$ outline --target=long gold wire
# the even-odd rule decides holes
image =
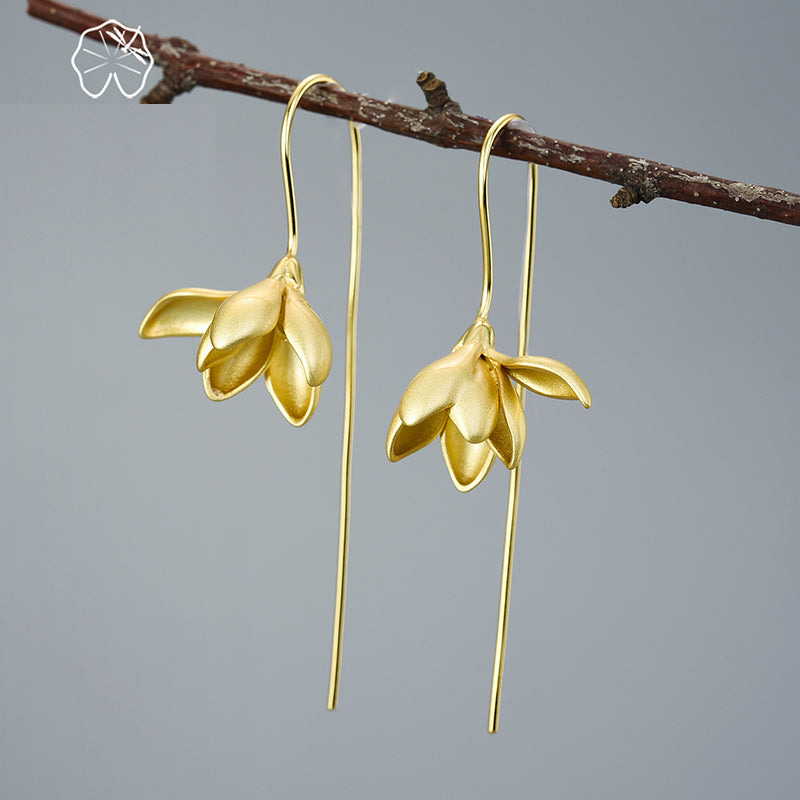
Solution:
[[[360,131],[354,123],[350,122],[352,196],[351,211],[351,251],[346,329],[346,353],[344,414],[341,469],[339,530],[336,591],[329,687],[327,707],[330,711],[336,708],[339,691],[349,544],[353,429],[355,402],[357,312],[360,280],[362,221],[362,156]],[[323,74],[313,74],[299,83],[290,98],[284,116],[281,131],[280,147],[287,211],[288,235],[287,256],[296,256],[298,243],[297,213],[290,150],[290,136],[293,117],[302,97],[312,86],[322,83],[332,83],[343,88],[334,78]]]
[[[328,710],[334,710],[337,706],[341,671],[341,659],[349,544],[351,473],[355,393],[357,313],[360,277],[360,269],[362,222],[362,161],[360,132],[354,123],[350,123],[352,159],[352,204],[351,259],[348,299],[346,357],[345,403],[341,469],[340,515],[336,597],[328,699]]]
[[[517,466],[510,474],[503,562],[501,581],[496,644],[492,681],[488,731],[493,734],[497,732],[507,636],[510,596],[521,473],[521,466]],[[534,260],[538,190],[538,166],[530,162],[528,173],[528,189],[527,228],[523,274],[518,341],[518,356],[523,356],[527,353],[529,338],[532,284]],[[525,404],[525,391],[519,385],[517,389],[523,409]]]
[[[483,283],[481,304],[477,315],[478,319],[487,320],[492,298],[493,266],[491,234],[488,206],[488,167],[491,151],[495,140],[500,131],[510,122],[517,119],[523,119],[519,114],[506,114],[495,121],[489,129],[482,145],[479,162],[479,185],[478,198],[482,245],[483,267]]]

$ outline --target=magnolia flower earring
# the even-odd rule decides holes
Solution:
[[[280,143],[288,226],[288,249],[267,278],[239,292],[190,288],[174,291],[158,300],[145,316],[138,332],[143,339],[170,336],[201,336],[196,360],[208,398],[219,401],[234,396],[263,375],[269,391],[284,417],[294,426],[304,425],[315,412],[322,384],[328,376],[332,359],[331,340],[323,323],[306,300],[302,271],[297,256],[298,243],[297,216],[290,152],[291,125],[302,96],[315,85],[323,83],[342,84],[327,75],[314,74],[299,83],[290,98],[282,123]],[[348,553],[353,414],[354,410],[356,324],[360,269],[362,209],[362,166],[360,133],[355,124],[349,123],[352,160],[352,221],[346,343],[344,428],[342,455],[339,539],[336,599],[328,703],[330,711],[336,707],[339,689]]]
[[[521,116],[509,113],[492,123],[482,146],[479,163],[479,207],[483,260],[483,292],[477,317],[448,355],[424,368],[410,383],[390,424],[385,448],[390,461],[397,461],[440,438],[445,463],[456,488],[463,492],[471,490],[484,479],[496,457],[511,471],[497,636],[490,703],[489,732],[496,733],[502,682],[519,489],[520,463],[525,443],[524,388],[549,397],[579,401],[588,409],[592,403],[589,391],[582,379],[568,366],[551,358],[527,356],[534,254],[538,168],[529,163],[528,194],[528,216],[517,357],[505,355],[494,349],[494,331],[488,319],[492,293],[493,273],[492,248],[488,206],[488,163],[494,141],[504,127]]]

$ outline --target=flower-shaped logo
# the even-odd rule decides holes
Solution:
[[[83,31],[70,61],[78,76],[82,90],[94,100],[103,94],[113,78],[119,90],[126,98],[131,99],[141,92],[154,62],[141,31],[123,25],[113,19]],[[99,43],[87,37],[96,30],[100,38]]]
[[[305,298],[301,268],[296,258],[286,255],[277,264],[268,278],[237,293],[200,289],[184,289],[172,292],[159,299],[148,312],[140,326],[139,335],[144,338],[172,336],[201,336],[197,357],[197,369],[202,372],[206,395],[213,400],[224,400],[240,392],[263,374],[269,391],[282,413],[292,425],[301,426],[314,414],[319,398],[321,385],[329,375],[332,359],[332,344],[326,328]]]
[[[494,330],[486,320],[478,319],[467,331],[450,354],[426,367],[410,383],[391,422],[387,436],[386,449],[389,461],[397,461],[423,448],[440,436],[445,462],[456,488],[465,492],[477,486],[487,474],[496,455],[509,470],[519,465],[526,439],[526,425],[522,403],[512,380],[527,389],[552,398],[578,400],[588,409],[592,403],[590,393],[582,379],[567,365],[549,358],[529,356],[511,357],[494,350]]]

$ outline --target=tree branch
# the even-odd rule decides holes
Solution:
[[[536,163],[622,186],[610,201],[614,208],[625,208],[639,202],[647,203],[659,197],[706,206],[793,225],[800,225],[800,195],[784,190],[720,178],[645,159],[566,142],[519,129],[505,129],[496,142],[493,155]],[[428,102],[425,109],[412,108],[356,94],[317,86],[299,104],[305,109],[358,122],[443,147],[479,151],[491,121],[462,113],[459,105],[450,99],[445,84],[431,73],[423,72],[416,79]],[[170,103],[176,95],[200,86],[245,94],[286,104],[298,81],[209,57],[184,39],[144,34],[155,63],[165,70],[161,80],[141,103]],[[104,22],[103,18],[52,0],[28,0],[28,14],[78,33]]]

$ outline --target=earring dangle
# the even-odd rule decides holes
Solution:
[[[445,462],[456,489],[466,493],[484,480],[496,457],[511,471],[510,478],[498,625],[490,703],[489,732],[496,733],[503,674],[520,475],[520,463],[526,440],[523,388],[555,399],[578,400],[588,409],[592,403],[589,391],[582,379],[570,367],[553,359],[527,355],[535,238],[538,166],[528,163],[528,214],[517,357],[508,356],[494,349],[495,333],[488,319],[492,296],[493,266],[491,233],[488,209],[488,162],[496,137],[511,121],[524,119],[516,114],[506,114],[492,124],[484,140],[479,159],[478,201],[482,243],[483,281],[481,301],[476,319],[455,345],[450,354],[426,367],[410,382],[391,421],[387,435],[386,450],[389,461],[397,461],[419,450],[439,437]]]
[[[281,127],[280,148],[287,211],[288,239],[286,254],[278,261],[267,278],[241,291],[221,291],[192,288],[177,290],[164,295],[148,311],[138,331],[142,339],[175,336],[201,336],[196,360],[207,396],[214,401],[229,399],[263,375],[266,386],[283,416],[294,426],[302,426],[311,418],[317,406],[322,384],[329,375],[332,359],[332,344],[325,326],[305,298],[304,276],[297,257],[298,243],[297,213],[290,150],[290,134],[295,112],[304,94],[316,84],[328,83],[343,88],[333,77],[315,73],[299,83],[289,99]],[[335,612],[328,700],[328,709],[335,709],[339,690],[348,555],[355,378],[355,355],[361,248],[362,210],[362,161],[360,132],[354,123],[350,122],[352,194],[351,213],[351,246],[346,335],[344,423],[341,468],[339,536]]]

